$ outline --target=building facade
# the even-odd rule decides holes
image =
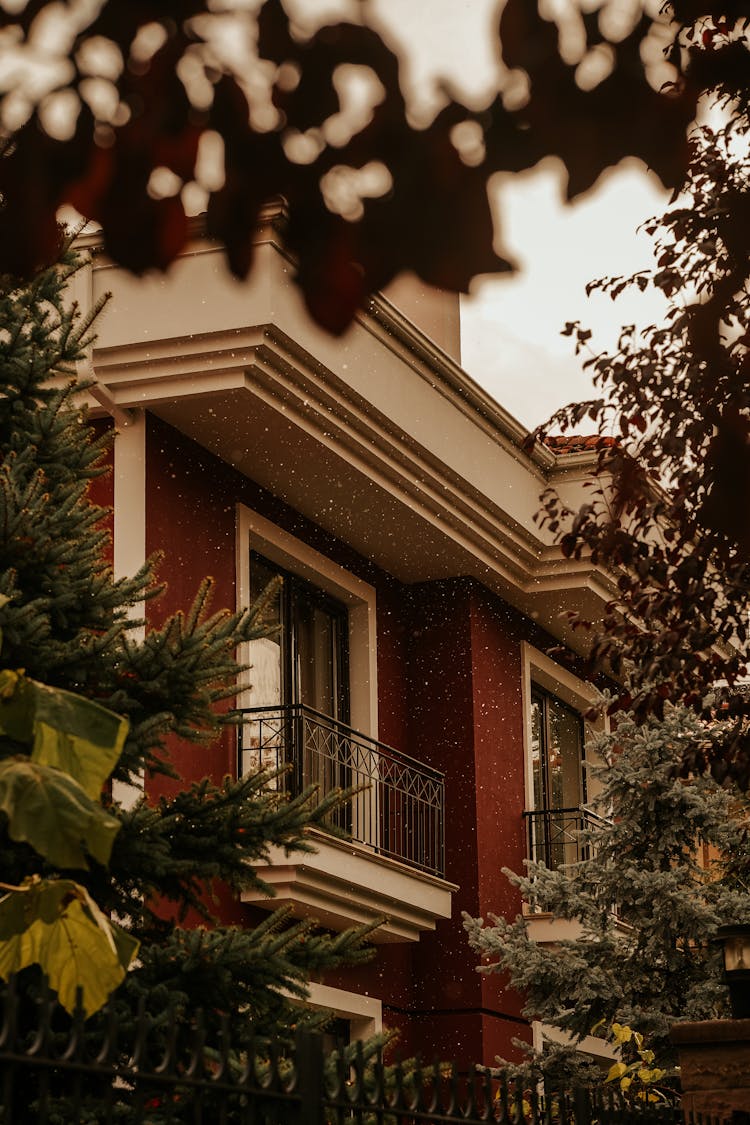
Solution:
[[[561,615],[576,608],[592,619],[612,594],[607,580],[584,560],[565,560],[534,518],[542,490],[552,483],[574,501],[594,455],[591,450],[555,453],[539,445],[525,449],[526,431],[459,368],[457,299],[403,283],[369,305],[343,339],[335,341],[310,324],[292,282],[280,235],[283,215],[269,209],[250,283],[233,283],[216,248],[198,238],[166,278],[133,280],[95,251],[75,285],[83,308],[110,291],[92,358],[94,411],[115,431],[113,470],[97,497],[114,507],[114,569],[129,574],[158,551],[167,592],[145,608],[151,623],[190,603],[203,576],[214,578],[214,608],[249,604],[274,576],[282,579],[267,609],[279,626],[276,636],[251,643],[240,657],[252,666],[239,686],[240,739],[229,729],[214,750],[179,747],[177,766],[185,780],[289,762],[291,785],[358,786],[358,793],[336,816],[342,837],[315,832],[315,856],[273,856],[263,876],[277,891],[274,899],[221,900],[223,918],[245,926],[281,902],[333,929],[380,918],[373,963],[313,983],[311,1002],[335,1011],[353,1036],[398,1026],[401,1053],[488,1062],[513,1054],[512,1038],[531,1039],[518,996],[504,989],[500,977],[478,974],[461,925],[461,912],[517,914],[523,906],[500,869],[520,870],[528,853],[559,863],[569,856],[587,792],[584,713],[594,693],[580,672],[580,640]],[[547,918],[530,918],[542,941],[555,939]]]

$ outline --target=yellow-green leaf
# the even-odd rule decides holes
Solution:
[[[61,869],[88,869],[86,852],[104,866],[108,864],[115,835],[119,831],[120,821],[107,813],[100,805],[89,797],[75,780],[61,771],[18,756],[0,761],[0,809],[8,818],[8,833],[15,842],[27,842],[40,854]]]
[[[607,1074],[605,1081],[608,1082],[617,1080],[627,1073],[628,1067],[624,1062],[618,1062],[613,1064]]]
[[[633,1035],[632,1029],[628,1026],[614,1022],[612,1025],[612,1035],[616,1044],[621,1044],[629,1042]]]
[[[87,1015],[97,1011],[121,982],[138,949],[138,942],[106,918],[93,903],[86,889],[69,880],[50,880],[33,883],[12,892],[0,900],[0,975],[4,978],[33,964],[40,965],[65,1009],[72,1013],[75,1006],[77,988],[81,987],[83,1007]],[[97,918],[92,917],[91,906],[96,910]]]
[[[128,729],[128,722],[120,716],[93,701],[72,693],[32,682],[34,697],[34,710],[32,759],[65,771],[75,778],[91,798],[97,798],[121,754]]]
[[[0,730],[11,738],[30,747],[32,760],[64,770],[78,781],[90,797],[97,798],[122,751],[128,728],[126,720],[92,700],[61,689],[52,688],[25,677],[22,672],[6,669],[0,673]]]

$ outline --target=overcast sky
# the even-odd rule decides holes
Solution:
[[[667,197],[656,180],[635,160],[620,168],[586,197],[567,207],[561,203],[561,168],[552,160],[531,174],[510,177],[501,190],[500,203],[505,243],[523,266],[519,275],[480,280],[472,297],[462,303],[462,355],[464,367],[525,425],[534,426],[567,401],[588,397],[592,386],[572,353],[571,341],[559,335],[566,320],[580,320],[593,329],[603,348],[616,340],[619,327],[626,323],[648,323],[660,313],[649,298],[612,301],[600,296],[585,299],[585,284],[596,277],[626,274],[650,265],[650,239],[635,234],[638,224],[663,210]],[[396,0],[370,0],[394,45],[406,50],[406,75],[413,97],[426,106],[435,98],[437,78],[447,74],[463,98],[480,105],[497,79],[499,63],[496,48],[497,0],[429,0],[429,4]]]

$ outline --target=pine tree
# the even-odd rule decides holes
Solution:
[[[151,563],[131,578],[116,581],[106,560],[106,513],[87,497],[88,483],[101,472],[107,437],[97,439],[88,423],[75,370],[92,338],[93,321],[65,300],[66,283],[81,263],[68,246],[57,266],[46,270],[25,288],[0,278],[0,604],[0,674],[77,694],[127,719],[130,728],[111,777],[130,783],[158,772],[175,775],[167,753],[168,739],[210,744],[228,715],[217,713],[217,703],[232,697],[237,670],[234,654],[239,643],[263,634],[262,606],[239,612],[208,613],[210,582],[203,584],[192,607],[138,639],[132,607],[159,594]],[[260,773],[216,785],[204,780],[152,805],[145,799],[129,809],[120,806],[107,787],[96,799],[117,829],[108,866],[84,846],[82,861],[65,867],[10,831],[9,804],[0,805],[0,867],[5,888],[38,886],[40,878],[58,887],[73,878],[100,908],[103,918],[114,918],[140,946],[137,960],[112,998],[126,1032],[140,1002],[156,1023],[151,1047],[158,1052],[169,1022],[185,1023],[202,1006],[210,1025],[226,1015],[234,1047],[241,1050],[250,1032],[284,1038],[305,1013],[294,1000],[304,998],[310,975],[335,965],[369,957],[364,930],[331,935],[277,912],[254,929],[222,928],[210,918],[211,886],[218,879],[235,891],[260,883],[254,867],[273,845],[305,850],[304,827],[322,823],[338,797],[314,804],[310,792],[289,800]],[[5,724],[0,740],[0,764],[25,766],[30,750]],[[23,997],[34,997],[41,973],[32,966],[19,977]],[[199,912],[206,925],[183,928],[187,910]]]
[[[600,738],[596,746],[603,763],[593,769],[603,786],[594,804],[602,820],[580,834],[580,861],[552,869],[539,862],[529,862],[524,876],[505,871],[531,908],[580,923],[580,936],[548,946],[530,941],[523,916],[512,922],[491,915],[488,922],[464,916],[471,945],[483,958],[479,972],[507,972],[511,986],[525,994],[525,1015],[571,1034],[574,1041],[617,1022],[641,1033],[662,1064],[674,1061],[667,1030],[674,1020],[698,1020],[728,1016],[727,990],[722,980],[719,948],[712,941],[718,925],[746,920],[749,905],[750,846],[746,807],[739,794],[719,787],[709,776],[680,779],[678,770],[689,743],[724,738],[723,724],[706,725],[686,710],[668,709],[664,719],[638,725],[628,716],[622,718],[615,733]]]

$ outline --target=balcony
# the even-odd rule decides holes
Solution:
[[[583,831],[608,823],[606,819],[582,807],[524,811],[527,839],[527,858],[533,862],[542,862],[552,870],[588,859],[592,853],[592,845],[579,837]],[[575,940],[580,936],[581,928],[577,921],[556,918],[536,907],[532,902],[524,904],[528,936],[540,944],[556,943],[565,940]]]
[[[592,846],[580,839],[580,832],[606,823],[605,819],[583,807],[567,808],[524,811],[523,815],[526,823],[528,859],[534,862],[543,862],[548,868],[553,869],[589,858]]]
[[[239,712],[239,770],[292,767],[279,781],[293,795],[309,785],[318,786],[318,799],[336,788],[354,788],[360,791],[332,814],[331,823],[337,834],[314,830],[309,833],[316,846],[315,856],[287,856],[277,849],[259,873],[277,892],[272,901],[251,890],[243,898],[270,909],[287,902],[298,916],[312,916],[335,929],[385,916],[388,920],[377,930],[375,941],[417,940],[421,930],[433,929],[437,918],[449,917],[452,885],[445,882],[445,795],[443,774],[305,705],[245,709]]]

